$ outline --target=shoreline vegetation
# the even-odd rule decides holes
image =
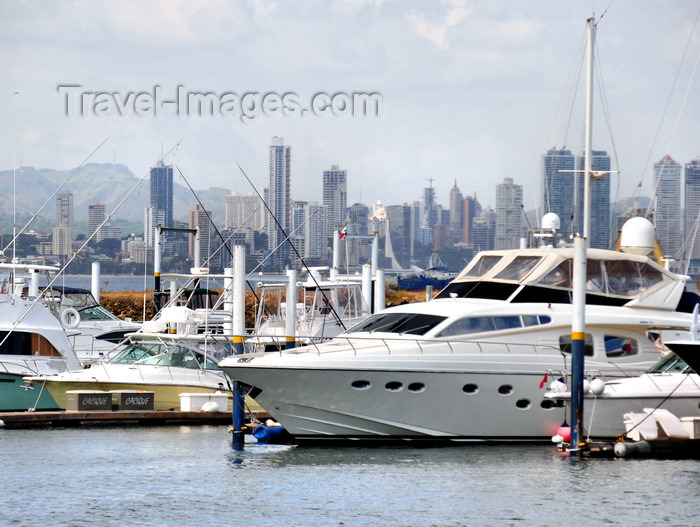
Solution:
[[[146,311],[146,320],[150,320],[155,314],[152,291],[144,292],[100,292],[100,304],[120,318],[125,319],[129,318],[134,321],[142,321],[144,310],[144,295],[146,295],[145,301]],[[386,289],[386,307],[422,301],[425,300],[426,295],[425,291],[411,291]],[[257,300],[252,291],[246,291],[246,315],[245,324],[246,328],[253,328],[257,309]]]

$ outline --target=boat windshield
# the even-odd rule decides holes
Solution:
[[[165,351],[165,346],[159,342],[132,342],[111,358],[111,362],[116,363],[132,363],[160,355]]]
[[[542,315],[516,315],[514,316],[503,316],[469,317],[460,319],[454,322],[440,332],[436,337],[448,337],[490,331],[494,331],[512,329],[551,323],[551,317]]]
[[[466,273],[465,276],[472,277],[480,277],[486,274],[491,269],[501,260],[502,256],[482,255]]]
[[[168,366],[193,369],[218,369],[216,363],[200,354],[188,348],[176,345],[168,347],[167,351],[159,355],[145,358],[139,361],[140,364],[163,366]]]
[[[423,314],[401,313],[382,313],[370,317],[347,331],[347,333],[368,332],[383,332],[418,335],[423,335],[446,319],[446,317]]]
[[[679,357],[676,353],[670,352],[653,366],[650,369],[648,373],[669,373],[673,372],[680,373],[689,373],[693,371],[684,360]]]

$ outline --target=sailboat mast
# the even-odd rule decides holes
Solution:
[[[587,22],[588,44],[586,109],[584,167],[584,235],[577,234],[574,240],[573,296],[572,345],[572,384],[571,431],[570,452],[574,455],[580,455],[579,445],[583,434],[583,382],[586,326],[585,319],[587,268],[587,248],[590,242],[590,185],[592,162],[592,148],[591,144],[592,132],[593,58],[593,47],[595,35],[595,28],[594,19],[590,18]]]

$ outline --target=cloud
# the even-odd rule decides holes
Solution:
[[[433,43],[441,49],[448,49],[448,30],[458,25],[467,18],[470,12],[465,6],[465,0],[443,0],[443,4],[447,5],[449,10],[444,15],[439,23],[432,23],[427,20],[428,16],[423,13],[409,13],[407,17],[412,28],[419,36]]]

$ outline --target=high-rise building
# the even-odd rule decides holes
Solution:
[[[495,249],[511,249],[518,248],[523,234],[522,223],[523,219],[522,202],[522,186],[513,183],[513,178],[505,178],[502,184],[497,185],[496,190],[496,214]]]
[[[589,247],[607,249],[611,246],[610,233],[610,173],[611,161],[606,151],[592,150],[592,171],[601,173],[601,177],[591,179],[590,183],[591,203],[590,215],[592,216]],[[576,231],[583,236],[584,194],[584,185],[585,181],[583,172],[585,167],[585,156],[578,156],[577,161],[577,171],[575,175],[578,189],[577,194],[577,203],[574,211]]]
[[[321,205],[317,202],[295,201],[293,205],[291,231],[294,232],[292,239],[296,250],[303,258],[313,260],[313,263],[321,263],[327,256],[327,222],[328,209],[326,205]]]
[[[150,206],[154,208],[158,217],[162,217],[165,227],[173,227],[173,167],[170,165],[164,165],[162,161],[159,161],[156,166],[152,167],[150,173]],[[157,212],[162,210],[162,215]]]
[[[464,200],[463,224],[462,229],[463,235],[460,241],[461,242],[474,247],[473,232],[474,220],[481,214],[481,205],[475,195],[472,197],[466,197]]]
[[[250,229],[258,231],[264,231],[267,212],[264,205],[256,194],[252,193],[245,195],[240,195],[234,192],[226,196],[225,207],[225,229]]]
[[[267,223],[268,233],[268,250],[275,251],[272,257],[273,264],[280,270],[289,262],[290,246],[285,240],[290,233],[291,202],[291,147],[284,145],[283,138],[274,136],[269,151],[269,175],[268,206],[270,210]]]
[[[52,229],[52,254],[58,256],[68,256],[71,251],[71,239],[69,233],[69,229],[64,223],[59,226]]]
[[[89,205],[88,206],[88,235],[92,240],[94,242],[98,242],[102,241],[101,232],[98,232],[93,238],[93,235],[100,227],[106,218],[106,209],[105,204],[96,201]]]
[[[559,216],[561,223],[561,232],[564,237],[568,238],[573,232],[571,221],[574,214],[575,201],[574,197],[575,185],[575,157],[570,150],[562,149],[551,149],[543,157],[543,179],[542,196],[543,212],[540,216],[550,212],[555,213]]]
[[[696,158],[690,162],[685,164],[685,239],[691,252],[685,256],[692,261],[692,267],[695,268],[700,264],[700,179],[700,158]]]
[[[472,232],[470,236],[470,243],[476,252],[481,251],[493,250],[495,237],[496,223],[496,212],[488,205],[485,209],[481,210],[479,214],[474,219]]]
[[[464,215],[465,207],[464,198],[455,180],[454,185],[449,194],[449,208],[451,215],[451,223],[450,227],[452,232],[452,238],[456,244],[464,241]]]
[[[56,197],[56,225],[59,227],[64,226],[68,231],[68,236],[71,236],[74,223],[74,203],[72,191],[68,190],[67,191],[58,193]]]
[[[211,223],[208,212],[201,205],[197,204],[196,209],[189,211],[189,228],[192,229],[199,226],[200,250],[200,264],[206,267],[205,263],[211,255],[211,236],[212,232]],[[194,236],[190,236],[189,241],[189,258],[194,258],[194,247],[195,241]]]
[[[342,230],[347,216],[347,171],[339,169],[339,165],[331,165],[330,170],[323,170],[323,205],[327,206],[328,214],[328,219],[327,223],[328,227],[327,239],[331,238],[334,230]]]
[[[653,217],[657,239],[664,255],[678,258],[682,243],[683,232],[680,227],[683,223],[681,201],[681,179],[682,165],[667,155],[654,165],[654,179],[655,183],[654,206],[654,212]]]
[[[390,245],[396,262],[402,269],[409,269],[413,252],[413,239],[411,235],[411,230],[412,219],[411,206],[407,205],[386,206],[386,215],[387,227],[386,237],[390,239],[384,246]],[[396,263],[391,263],[392,267]]]

